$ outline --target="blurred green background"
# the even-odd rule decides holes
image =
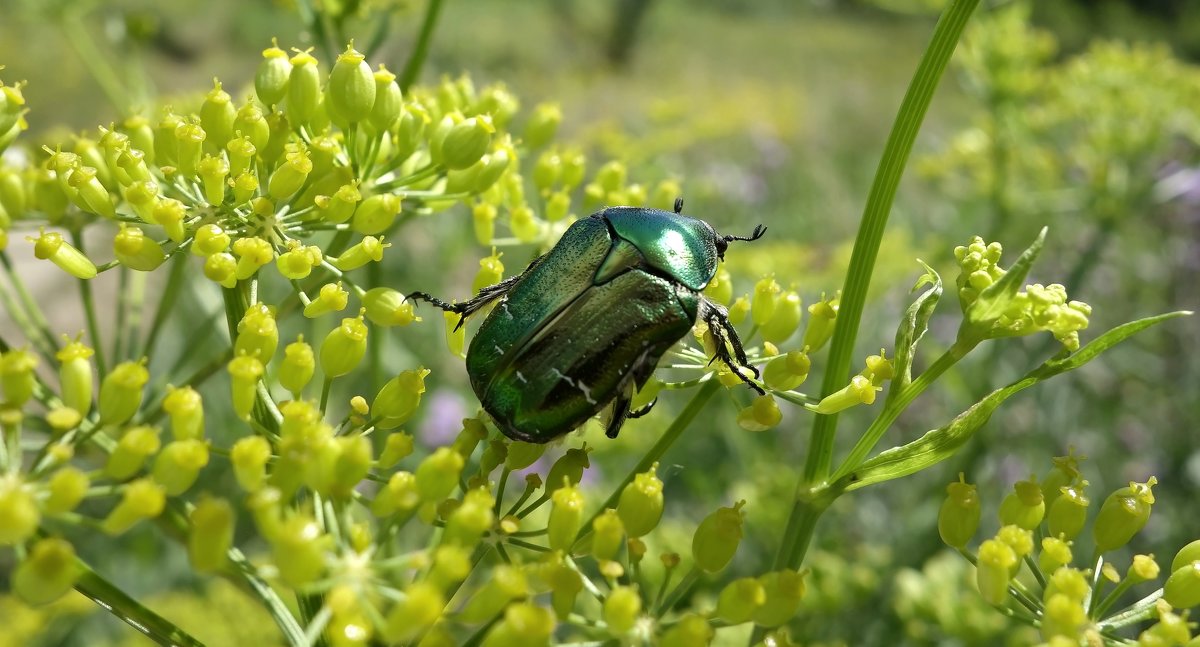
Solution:
[[[527,108],[547,99],[563,104],[563,139],[586,146],[595,164],[612,156],[627,161],[640,181],[680,178],[690,212],[729,232],[748,232],[758,222],[771,227],[767,239],[729,255],[739,295],[764,273],[801,292],[806,304],[839,289],[859,215],[897,106],[932,29],[937,0],[819,1],[447,0],[422,81],[468,72],[478,86],[502,80]],[[1131,318],[1200,305],[1200,73],[1189,59],[1200,56],[1200,8],[1189,2],[1079,2],[981,8],[933,104],[894,209],[859,341],[861,357],[890,344],[920,257],[951,278],[952,248],[976,233],[1021,250],[1047,224],[1049,243],[1031,281],[1064,282],[1073,297],[1093,305],[1092,328],[1099,331]],[[1089,367],[1012,400],[958,457],[935,470],[841,500],[823,520],[811,558],[810,596],[794,633],[807,644],[972,645],[1027,643],[969,592],[970,569],[943,554],[934,523],[945,485],[961,470],[979,487],[985,503],[985,533],[995,529],[994,510],[1015,480],[1043,472],[1072,445],[1083,455],[1094,501],[1134,478],[1159,477],[1155,515],[1129,551],[1169,555],[1200,532],[1192,504],[1200,476],[1197,428],[1200,399],[1199,327],[1190,319],[1150,330]],[[130,68],[121,71],[137,91],[185,101],[209,89],[213,75],[240,96],[272,36],[285,46],[304,46],[303,26],[288,3],[222,0],[171,3],[4,0],[0,4],[0,56],[6,80],[28,79],[29,141],[48,141],[119,117],[83,64],[78,28]],[[715,404],[659,469],[668,492],[667,516],[679,520],[672,544],[650,550],[685,549],[694,520],[738,498],[747,498],[748,530],[732,572],[761,573],[773,557],[806,445],[811,416],[786,406],[783,426],[754,436],[734,425],[735,412],[749,397],[737,389]],[[270,644],[272,627],[243,614],[250,606],[229,587],[194,579],[181,552],[145,528],[122,539],[123,548],[78,546],[82,555],[126,589],[210,644]],[[469,239],[470,215],[458,209],[407,224],[384,276],[397,289],[464,297],[483,251]],[[1054,352],[1042,338],[1027,338],[981,348],[902,418],[889,440],[898,444],[941,424],[992,388]],[[417,437],[453,433],[474,407],[463,371],[442,348],[440,316],[425,311],[426,323],[400,331],[385,342],[392,369],[422,363],[435,369]],[[78,600],[35,611],[0,598],[0,644],[144,644],[129,628]],[[656,411],[592,454],[595,479],[617,478],[684,404],[685,394],[667,394]],[[425,3],[396,1],[389,39],[373,60],[401,70]],[[199,299],[182,305],[175,336],[181,343],[217,304]],[[924,359],[952,340],[956,318],[935,321]],[[870,411],[854,410],[838,426],[845,444],[870,420]],[[345,33],[366,40],[377,26],[350,21]],[[527,260],[514,249],[504,258],[511,273]]]

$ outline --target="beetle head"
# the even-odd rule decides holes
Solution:
[[[755,226],[755,228],[750,236],[745,237],[730,235],[720,236],[719,234],[716,239],[716,248],[718,257],[724,262],[724,254],[731,242],[736,241],[753,241],[762,237],[768,228],[760,224]]]

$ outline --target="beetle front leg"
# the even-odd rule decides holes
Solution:
[[[460,320],[455,328],[455,332],[465,323],[466,319],[496,300],[504,296],[534,268],[546,255],[542,255],[536,258],[519,274],[493,285],[481,288],[477,294],[472,298],[460,303],[450,303],[423,292],[413,292],[406,296],[405,300],[414,299],[428,302],[444,311],[460,315]]]
[[[741,372],[740,368],[749,369],[755,378],[759,378],[759,371],[749,363],[739,336],[729,320],[726,309],[703,298],[700,303],[700,316],[706,323],[714,339],[716,350],[714,360],[719,359],[732,369],[733,373],[749,386],[761,395],[765,395],[765,391],[757,384],[748,378]],[[733,355],[728,351],[731,346],[733,350]]]

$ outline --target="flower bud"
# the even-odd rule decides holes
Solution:
[[[938,523],[939,534],[944,542],[949,546],[962,549],[966,546],[978,528],[981,514],[981,505],[974,485],[966,483],[964,475],[960,472],[958,481],[950,483],[947,487],[947,497],[944,501],[939,512]]]
[[[183,177],[194,178],[197,173],[197,166],[201,158],[203,144],[207,138],[207,134],[203,127],[198,123],[183,121],[176,126],[172,135],[175,139],[176,151],[176,165],[179,172]]]
[[[238,258],[235,275],[238,280],[245,280],[251,278],[261,268],[274,259],[274,251],[270,243],[260,237],[246,237],[235,240],[232,245],[232,251]]]
[[[781,391],[793,390],[803,384],[807,377],[811,366],[811,360],[805,352],[797,350],[775,357],[769,361],[763,371],[763,380],[770,388]]]
[[[552,491],[564,487],[564,483],[571,485],[577,485],[582,478],[584,470],[591,465],[588,455],[592,449],[585,444],[581,447],[568,449],[566,453],[555,462],[547,474],[547,480],[548,488]]]
[[[292,70],[292,66],[286,53],[273,42],[272,47],[265,49],[262,54],[263,58],[258,67],[254,80],[254,85],[257,97],[266,107],[272,107],[284,99],[287,93],[289,78]]]
[[[483,487],[472,489],[465,494],[462,504],[448,516],[444,539],[459,546],[470,548],[478,543],[484,532],[492,528],[495,518],[494,510],[495,498]]]
[[[3,389],[4,401],[7,405],[17,408],[21,407],[32,398],[36,382],[35,369],[38,363],[37,357],[26,349],[13,349],[8,352],[0,354],[0,385]]]
[[[336,283],[328,283],[322,286],[316,299],[311,300],[303,309],[304,316],[308,318],[315,318],[328,313],[344,310],[348,303],[348,292],[341,287],[341,282]]]
[[[383,385],[376,395],[372,405],[372,413],[378,421],[376,427],[382,429],[393,429],[402,425],[410,419],[416,410],[426,389],[424,379],[431,371],[422,367],[403,371]]]
[[[317,59],[307,51],[296,53],[289,61],[292,66],[287,87],[287,109],[290,121],[298,127],[306,125],[315,116],[322,101],[321,79]]]
[[[392,245],[388,243],[384,243],[381,238],[377,238],[373,236],[365,236],[362,241],[348,249],[339,256],[331,259],[331,263],[341,271],[346,272],[359,268],[371,262],[379,262],[382,258],[384,249]],[[381,290],[387,288],[376,288],[368,292],[369,295],[376,290]]]
[[[331,196],[317,196],[314,201],[321,219],[328,223],[339,224],[349,221],[353,215],[358,205],[362,200],[362,195],[356,182],[341,185]],[[358,266],[365,264],[369,260],[363,260]],[[349,270],[354,268],[343,268],[339,269]],[[380,255],[383,250],[380,246]]]
[[[530,466],[540,458],[546,449],[546,445],[538,443],[531,443],[523,441],[511,441],[508,445],[508,449],[505,461],[505,467],[511,471],[516,471],[524,469]]]
[[[824,346],[834,332],[840,299],[839,295],[827,300],[823,293],[821,300],[807,308],[810,314],[808,324],[805,330],[802,345],[808,347],[808,352],[815,352]]]
[[[224,201],[228,178],[230,171],[230,164],[222,157],[206,155],[197,163],[197,173],[200,177],[205,199],[209,205],[216,206],[221,205]]]
[[[1163,597],[1173,608],[1184,609],[1200,605],[1200,561],[1194,561],[1173,571],[1167,580],[1163,590]]]
[[[217,571],[222,568],[226,561],[226,553],[233,544],[235,524],[235,514],[231,505],[225,499],[202,497],[190,514],[191,530],[188,539],[188,554],[192,567],[198,572],[204,573]]]
[[[710,644],[714,634],[714,630],[703,616],[692,613],[687,613],[678,622],[665,631],[659,639],[657,644],[661,647],[702,647]]]
[[[628,586],[616,586],[605,600],[603,607],[603,617],[611,633],[615,635],[620,635],[629,632],[635,625],[641,613],[642,607],[642,601],[636,590]]]
[[[218,148],[224,147],[233,134],[233,125],[236,117],[237,111],[233,105],[231,96],[223,90],[220,82],[214,78],[214,87],[207,95],[199,110],[200,123],[210,143]]]
[[[0,476],[0,546],[21,544],[36,532],[40,521],[40,514],[33,495],[29,487],[22,483],[18,475]]]
[[[779,302],[779,297],[782,290],[773,277],[765,277],[756,283],[753,297],[751,314],[754,324],[761,327],[765,325],[774,315]]]
[[[325,375],[329,378],[339,377],[350,373],[360,363],[366,351],[368,331],[361,314],[355,318],[343,318],[341,325],[327,335],[320,348],[320,364]]]
[[[1117,549],[1128,543],[1133,536],[1143,528],[1150,515],[1154,498],[1151,488],[1158,482],[1152,475],[1146,483],[1130,482],[1128,487],[1119,489],[1107,497],[1093,525],[1093,535],[1097,552],[1104,553]]]
[[[1031,554],[1034,548],[1032,532],[1014,525],[1007,525],[1000,528],[995,538],[1009,545],[1018,559],[1019,560]],[[1012,575],[1015,576],[1019,566],[1018,564],[1014,569]]]
[[[993,605],[1003,605],[1007,599],[1009,582],[1013,571],[1019,564],[1018,556],[1009,545],[996,539],[989,539],[982,542],[979,549],[976,568],[977,586],[984,600]]]
[[[377,462],[380,468],[390,468],[394,466],[401,460],[412,454],[414,446],[414,441],[412,435],[402,431],[389,433],[386,439],[384,448],[379,457]]]
[[[43,260],[48,259],[60,268],[75,277],[82,279],[90,279],[95,277],[98,272],[94,263],[78,249],[63,240],[61,234],[54,232],[47,232],[41,231],[37,239],[29,238],[34,244],[34,254],[36,258]]]
[[[441,447],[421,462],[416,473],[416,486],[422,502],[437,503],[448,497],[458,484],[458,480],[465,462],[461,455],[446,447]]]
[[[520,568],[506,564],[499,564],[492,571],[489,578],[470,599],[459,615],[461,621],[470,624],[488,621],[501,612],[511,601],[525,597],[531,593],[526,576]]]
[[[761,582],[756,578],[747,577],[732,581],[722,589],[718,599],[715,615],[731,625],[741,624],[750,621],[754,616],[758,609],[766,603],[766,592]]]
[[[290,197],[303,186],[313,168],[313,163],[307,150],[302,150],[287,153],[285,160],[269,177],[268,186],[268,195],[274,200],[284,200]]]
[[[301,587],[318,579],[325,571],[325,552],[332,539],[322,532],[321,528],[313,519],[298,514],[283,521],[277,533],[268,538],[271,544],[273,560],[284,583],[293,587]]]
[[[830,414],[839,412],[848,408],[862,404],[873,404],[876,394],[881,388],[873,385],[869,379],[860,375],[855,375],[851,380],[850,384],[838,391],[824,398],[816,405],[805,405],[809,409],[820,414]]]
[[[220,226],[214,223],[210,223],[197,228],[191,250],[193,254],[206,257],[225,251],[229,246],[231,238]]]
[[[1050,535],[1054,537],[1061,536],[1068,540],[1076,537],[1082,530],[1086,522],[1088,508],[1090,501],[1084,494],[1084,490],[1087,485],[1087,481],[1081,481],[1078,485],[1060,487],[1060,494],[1049,509],[1047,521]]]
[[[692,555],[696,567],[708,573],[714,573],[724,569],[732,559],[743,536],[743,516],[741,509],[745,504],[745,500],[740,500],[732,507],[724,507],[707,516],[701,523],[694,534],[692,542]]]
[[[183,222],[186,215],[187,208],[183,203],[172,198],[161,198],[155,204],[153,211],[153,221],[161,225],[169,237],[177,243],[182,242],[186,233]]]
[[[751,405],[740,410],[737,419],[738,425],[745,430],[754,432],[768,430],[778,425],[782,419],[782,414],[772,395],[766,394],[755,398]]]
[[[332,482],[328,491],[333,497],[344,500],[349,498],[358,484],[366,478],[373,460],[372,449],[370,439],[360,435],[355,436],[340,436],[334,439],[338,451],[330,475]]]
[[[584,499],[578,488],[572,485],[561,487],[554,491],[551,497],[552,505],[548,525],[548,544],[551,549],[569,553],[582,523]]]
[[[248,420],[257,398],[257,388],[258,380],[264,375],[265,371],[263,364],[257,357],[249,355],[239,355],[229,362],[228,366],[231,382],[231,395],[234,411],[242,420]]]
[[[593,521],[591,553],[599,562],[614,559],[623,541],[625,534],[624,526],[619,515],[615,509],[608,508]]]
[[[133,270],[146,272],[153,271],[165,261],[165,254],[161,246],[155,241],[146,237],[141,228],[134,226],[123,226],[114,239],[114,255],[121,264]]]
[[[380,489],[370,506],[372,513],[378,517],[387,517],[401,510],[410,510],[416,507],[420,502],[420,496],[417,489],[417,482],[415,477],[412,473],[401,471],[393,474],[386,485]]]
[[[631,483],[625,486],[618,501],[617,511],[629,537],[636,538],[647,534],[657,526],[663,511],[662,481],[655,476],[658,463],[654,463],[647,472],[637,474]]]
[[[209,279],[226,288],[234,288],[237,283],[236,271],[237,267],[237,262],[231,254],[223,252],[206,257],[202,272]]]
[[[509,605],[505,610],[504,616],[488,633],[482,643],[482,647],[527,647],[531,645],[540,645],[548,643],[553,634],[555,626],[554,615],[547,609],[535,605],[529,602],[520,602]]]
[[[141,219],[149,223],[157,223],[154,214],[154,209],[161,197],[160,187],[154,181],[134,181],[123,189],[123,196]]]
[[[98,176],[96,168],[88,166],[77,166],[70,170],[66,180],[68,185],[76,191],[77,198],[76,203],[83,210],[111,219],[116,219],[116,213],[112,197]]]
[[[298,241],[290,241],[288,250],[276,257],[276,266],[281,275],[290,280],[298,280],[306,278],[311,272],[313,267],[320,265],[322,261],[321,251],[315,246],[301,246]]]
[[[495,205],[485,202],[481,202],[472,207],[473,228],[477,242],[482,245],[491,245],[494,237],[494,225],[497,215],[497,209]]]
[[[46,514],[55,515],[72,511],[84,498],[90,485],[89,477],[83,472],[72,466],[67,466],[53,473],[47,485],[48,495],[43,505],[43,509]]]
[[[142,478],[129,483],[125,486],[122,500],[102,522],[101,527],[107,534],[114,536],[122,534],[143,519],[157,517],[162,511],[165,504],[165,494],[162,487],[148,478]]]
[[[454,355],[460,358],[465,358],[465,340],[466,328],[462,325],[463,319],[460,314],[449,311],[444,311],[443,313],[448,350]]]
[[[338,57],[331,71],[328,84],[327,105],[331,116],[348,123],[356,123],[365,119],[371,115],[377,94],[375,77],[365,60],[365,56],[353,49],[352,44]]]
[[[440,156],[436,152],[434,157],[450,170],[464,169],[476,163],[488,151],[495,129],[490,117],[487,114],[468,118],[450,127],[440,147]]]
[[[276,350],[278,342],[278,330],[276,321],[272,312],[266,305],[259,303],[248,308],[237,326],[237,334],[234,346],[235,354],[256,357],[265,364],[270,362]]]
[[[385,327],[404,326],[423,319],[415,315],[413,303],[406,300],[404,295],[393,289],[380,287],[368,290],[362,299],[367,318],[374,324]]]
[[[28,554],[17,566],[12,575],[12,589],[15,594],[28,604],[35,605],[48,604],[60,598],[72,589],[80,573],[80,569],[73,546],[66,540],[54,537],[48,537],[39,540],[33,545]]]
[[[446,605],[446,601],[439,589],[428,582],[416,582],[405,590],[405,597],[392,608],[388,615],[384,635],[389,642],[407,643],[417,638],[437,621]]]
[[[370,196],[361,202],[354,214],[350,225],[354,231],[362,234],[375,235],[383,233],[391,227],[401,210],[403,196],[391,193],[384,193]]]
[[[399,119],[403,108],[403,99],[401,90],[395,76],[381,64],[378,70],[372,75],[375,86],[375,99],[368,118],[371,126],[378,132],[384,132],[390,129]]]
[[[791,570],[783,570],[765,574],[758,579],[763,588],[766,600],[754,613],[753,620],[757,625],[770,628],[780,626],[789,621],[796,613],[806,590],[803,573]]]
[[[1004,525],[1014,525],[1027,530],[1032,530],[1040,525],[1045,513],[1045,505],[1041,490],[1035,477],[1027,481],[1019,481],[1014,486],[1014,491],[1006,496],[1002,502],[999,511],[1000,522]]]
[[[554,138],[563,116],[559,105],[554,103],[545,103],[536,105],[526,125],[523,137],[525,143],[532,151],[541,148]]]
[[[147,458],[159,451],[161,444],[157,429],[149,426],[136,426],[125,431],[108,457],[104,471],[105,475],[114,480],[121,481],[129,478],[141,470]]]
[[[1139,554],[1134,556],[1129,570],[1126,577],[1132,582],[1139,583],[1157,579],[1160,572],[1160,568],[1152,555],[1147,555]]]
[[[1072,559],[1071,543],[1058,537],[1046,537],[1042,539],[1038,565],[1044,573],[1053,573],[1061,567],[1070,564]]]
[[[798,327],[802,317],[802,302],[800,296],[795,291],[785,291],[776,300],[773,313],[762,326],[761,331],[764,340],[776,343],[781,343],[791,337]]]
[[[302,334],[297,340],[285,347],[285,355],[279,370],[279,384],[292,393],[293,397],[298,399],[302,391],[312,378],[315,371],[315,361],[312,347],[304,341]]]
[[[1041,634],[1043,638],[1048,639],[1060,636],[1072,639],[1077,638],[1082,627],[1087,625],[1087,613],[1081,601],[1060,593],[1047,596],[1042,619]]]
[[[234,468],[234,473],[240,487],[247,492],[255,492],[262,488],[265,483],[266,475],[266,465],[271,456],[271,446],[267,440],[259,436],[246,436],[235,442],[230,452],[230,461]]]
[[[1200,561],[1200,538],[1189,543],[1179,550],[1172,562],[1170,569],[1173,572],[1196,561]]]
[[[191,439],[193,440],[178,440],[167,444],[156,458],[153,470],[154,480],[163,486],[166,493],[171,496],[178,496],[188,490],[195,482],[201,469],[208,464],[209,456],[208,447],[204,441]]]
[[[99,399],[100,422],[109,425],[120,425],[131,419],[141,406],[144,385],[149,381],[149,374],[142,360],[141,362],[124,362],[116,366],[102,381]]]

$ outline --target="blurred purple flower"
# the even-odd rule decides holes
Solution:
[[[418,439],[429,448],[451,444],[462,429],[462,420],[469,416],[465,402],[461,396],[454,391],[439,390],[432,393],[422,408],[426,412],[418,429],[419,434]]]

